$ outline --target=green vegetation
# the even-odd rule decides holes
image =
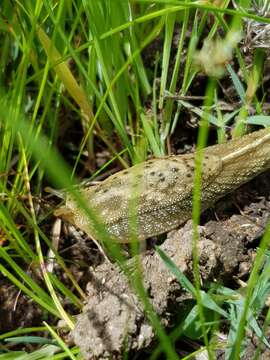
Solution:
[[[74,185],[86,177],[92,180],[112,169],[126,168],[153,156],[161,156],[172,152],[172,140],[185,124],[186,112],[195,114],[199,123],[198,149],[207,145],[209,125],[215,128],[218,141],[224,141],[225,127],[234,125],[234,136],[243,133],[245,124],[269,126],[269,117],[262,112],[265,95],[262,81],[266,50],[254,47],[251,52],[252,63],[248,65],[239,43],[245,36],[245,22],[252,21],[256,24],[269,24],[270,20],[257,10],[263,8],[265,2],[257,0],[257,8],[252,9],[250,1],[239,1],[239,8],[235,9],[229,0],[219,1],[138,0],[52,1],[48,0],[14,1],[2,0],[0,6],[0,256],[1,287],[16,286],[18,296],[23,296],[43,310],[39,327],[14,328],[0,335],[0,359],[82,359],[78,348],[68,346],[57,331],[57,321],[62,319],[69,330],[74,328],[74,315],[80,312],[86,296],[65,259],[52,241],[51,231],[56,203],[49,199],[44,190],[46,186],[69,190],[88,215],[97,222],[97,231],[102,234],[107,250],[129,277],[129,272],[119,246],[111,243],[109,237]],[[198,234],[194,234],[194,285],[190,282],[159,249],[160,255],[182,285],[194,298],[194,307],[170,335],[162,327],[143,286],[139,263],[133,279],[135,288],[142,301],[159,340],[159,344],[152,354],[154,360],[162,351],[168,359],[179,359],[174,347],[175,341],[184,336],[202,341],[210,359],[215,359],[214,350],[219,347],[215,334],[221,322],[226,321],[229,331],[229,343],[226,350],[226,359],[238,359],[245,348],[244,341],[246,324],[267,345],[262,329],[269,323],[269,311],[265,317],[265,324],[261,328],[257,322],[269,293],[269,255],[266,251],[270,233],[268,229],[262,240],[244,295],[235,290],[216,285],[208,291],[200,288],[198,257],[196,249]],[[216,77],[225,77],[240,99],[234,109],[226,111],[220,108],[219,99],[220,82]],[[193,218],[195,230],[200,218],[200,160],[196,169]],[[195,95],[203,97],[199,105],[194,106],[188,98],[200,80],[202,85]],[[50,261],[48,253],[57,266],[58,272],[47,271]],[[31,354],[24,351],[24,344],[36,344]],[[97,153],[105,153],[105,161],[100,165],[97,161]],[[256,116],[249,113],[250,106],[256,110]],[[136,244],[131,248],[134,255],[138,250]],[[236,69],[241,69],[241,79]],[[260,96],[255,95],[260,88]],[[202,71],[207,73],[200,77]]]

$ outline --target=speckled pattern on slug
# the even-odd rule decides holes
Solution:
[[[130,240],[129,230],[130,224],[130,214],[132,206],[136,206],[137,238],[141,240],[171,230],[184,222],[191,217],[192,207],[192,193],[194,178],[194,154],[182,155],[153,159],[119,172],[97,185],[85,188],[81,191],[90,207],[99,217],[108,231],[117,241],[126,242]],[[202,211],[221,197],[233,190],[270,166],[270,131],[265,129],[228,142],[224,144],[212,146],[205,149],[202,167]],[[82,211],[78,209],[74,201],[68,197],[65,208],[71,212],[72,216],[71,220],[77,227],[82,229],[92,236],[95,234],[94,225],[87,218]]]

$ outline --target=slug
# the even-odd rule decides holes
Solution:
[[[142,241],[152,236],[167,232],[182,224],[192,217],[192,204],[195,162],[195,154],[169,156],[149,160],[117,173],[109,177],[98,185],[85,187],[80,191],[90,208],[98,217],[113,240],[124,243],[131,242],[130,228],[131,224],[136,224],[136,236],[138,240]],[[222,197],[270,167],[270,129],[263,129],[219,145],[210,146],[204,149],[202,165],[201,184],[201,211],[205,210]],[[91,236],[99,240],[95,225],[76,204],[71,196],[67,196],[65,207],[60,207],[55,213],[66,219]]]

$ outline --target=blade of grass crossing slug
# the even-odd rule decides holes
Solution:
[[[198,226],[200,217],[201,207],[201,196],[202,186],[201,182],[202,178],[202,169],[203,151],[199,151],[205,147],[207,141],[208,129],[208,115],[210,107],[214,99],[214,95],[216,84],[214,80],[210,79],[206,89],[205,112],[202,117],[199,132],[197,144],[197,151],[195,159],[195,169],[194,182],[192,215],[193,225],[193,232],[194,230],[192,247],[193,261],[194,277],[195,281],[196,297],[198,307],[199,317],[202,329],[204,342],[206,347],[209,359],[213,359],[213,355],[210,347],[207,335],[205,324],[205,319],[203,310],[203,306],[200,288],[200,275],[199,262],[198,245],[199,237]]]

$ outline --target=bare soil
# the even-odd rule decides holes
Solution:
[[[200,235],[199,245],[200,265],[200,272],[202,287],[210,281],[216,281],[232,288],[239,288],[239,280],[245,281],[248,277],[261,237],[269,220],[270,204],[269,172],[260,176],[250,183],[240,188],[233,194],[221,200],[214,208],[203,215],[202,223],[199,229]],[[115,265],[106,262],[92,270],[92,278],[87,287],[89,298],[82,312],[78,317],[78,321],[73,336],[75,343],[80,346],[86,359],[101,358],[122,358],[124,350],[137,352],[153,344],[154,340],[154,332],[142,309],[141,303],[135,295],[132,284],[128,283],[126,276]],[[140,256],[144,278],[144,285],[155,309],[165,327],[173,327],[176,314],[184,311],[187,303],[191,301],[191,296],[184,291],[175,278],[166,267],[156,252],[150,250]],[[188,277],[192,280],[192,224],[190,220],[182,227],[169,233],[161,248]],[[247,352],[252,355],[244,359],[251,359],[256,348],[251,343]],[[130,259],[130,267],[132,268],[134,259]],[[222,359],[222,350],[218,354]]]

